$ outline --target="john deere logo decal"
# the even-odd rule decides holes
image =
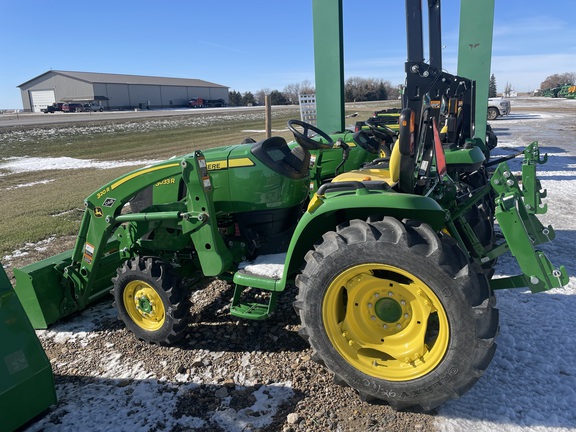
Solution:
[[[94,216],[98,218],[104,217],[103,216],[103,211],[101,207],[96,207],[94,210]]]

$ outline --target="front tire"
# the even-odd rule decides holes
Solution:
[[[499,116],[499,110],[493,107],[489,107],[491,108],[488,108],[487,119],[490,120],[494,120],[498,118]]]
[[[186,318],[189,312],[187,298],[181,286],[180,280],[173,271],[171,266],[156,258],[146,258],[136,257],[126,262],[117,272],[117,277],[113,279],[114,285],[113,292],[119,319],[123,321],[128,329],[139,339],[149,343],[154,343],[162,345],[171,345],[183,336],[186,325]]]
[[[306,255],[306,267],[296,280],[299,292],[295,305],[302,322],[301,334],[310,344],[314,352],[314,359],[324,364],[335,376],[336,381],[345,383],[358,390],[363,399],[383,399],[396,409],[415,407],[430,410],[449,400],[460,396],[473,386],[490,363],[496,348],[494,341],[498,326],[498,313],[494,306],[495,300],[485,277],[472,269],[464,255],[450,237],[437,235],[429,226],[415,221],[399,221],[389,216],[381,220],[353,220],[324,235],[321,243]]]

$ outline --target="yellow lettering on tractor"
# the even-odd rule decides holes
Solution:
[[[174,184],[175,182],[175,178],[168,178],[160,181],[155,184],[155,187],[166,185]]]
[[[207,162],[207,169],[210,171],[225,169],[232,168],[246,167],[253,166],[254,162],[249,158],[239,158],[227,160],[222,160]]]

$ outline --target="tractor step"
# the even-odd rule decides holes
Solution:
[[[253,301],[248,301],[241,299],[242,295],[247,287],[236,285],[235,289],[234,296],[230,310],[230,314],[233,316],[246,319],[257,320],[263,320],[269,318],[273,313],[275,309],[277,300],[278,292],[270,292],[269,295],[268,303],[260,303]]]
[[[255,320],[264,320],[268,318],[272,315],[273,311],[269,305],[252,302],[248,302],[244,303],[240,302],[240,303],[231,306],[230,313],[231,315],[239,318]]]
[[[232,316],[246,319],[261,320],[269,318],[275,310],[278,293],[276,290],[277,279],[254,274],[241,270],[234,274],[233,280],[235,284],[235,289],[230,312]],[[255,301],[255,293],[258,289],[265,292],[268,297],[268,303]],[[249,301],[246,297],[250,297]]]

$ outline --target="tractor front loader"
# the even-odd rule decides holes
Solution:
[[[42,328],[84,307],[112,290],[119,317],[140,340],[169,345],[185,334],[191,294],[185,282],[190,277],[218,276],[235,284],[229,313],[236,317],[258,320],[270,317],[287,285],[295,284],[299,290],[294,305],[302,323],[300,334],[312,345],[314,359],[326,365],[337,381],[355,387],[364,399],[381,399],[397,409],[418,407],[429,410],[468,391],[487,368],[495,352],[498,321],[494,289],[528,287],[534,292],[564,286],[569,279],[563,266],[556,268],[536,246],[555,237],[552,227],[544,227],[536,217],[547,210],[540,200],[546,196],[536,176],[536,165],[547,162],[535,142],[525,150],[521,181],[503,159],[493,160],[484,138],[474,137],[476,81],[444,72],[437,56],[441,53],[440,39],[432,25],[433,63],[423,62],[421,40],[410,39],[403,107],[399,115],[398,138],[387,161],[377,158],[380,141],[368,133],[328,135],[313,126],[293,119],[288,125],[296,140],[291,144],[276,136],[262,141],[200,151],[134,171],[103,186],[85,200],[85,213],[74,250],[15,271],[17,292],[34,326]],[[243,266],[246,261],[283,253],[284,269],[275,276]],[[494,278],[496,259],[509,252],[519,261],[520,275]],[[421,21],[421,1],[407,0],[409,20]],[[439,20],[439,1],[429,0],[431,21]],[[503,235],[496,235],[495,223]]]

